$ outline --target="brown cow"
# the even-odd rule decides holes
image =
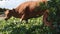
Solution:
[[[35,8],[38,7],[39,7],[40,3],[39,5],[40,1],[29,1],[31,2],[27,2],[23,3],[16,8],[12,10],[6,10],[5,14],[6,16],[5,20],[7,20],[12,16],[17,18],[21,18],[21,20],[19,21],[26,20],[27,23],[28,19],[37,17],[43,15],[43,20],[44,24],[51,27],[52,26],[51,22],[48,22],[47,19],[49,11],[47,9],[45,10],[40,11],[40,10],[35,11]],[[43,1],[42,1],[42,2],[46,3]]]

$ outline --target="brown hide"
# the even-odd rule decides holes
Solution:
[[[15,7],[15,11],[19,13],[20,14],[24,14],[25,15],[24,18],[22,16],[20,17],[24,19],[22,20],[27,19],[28,19],[28,18],[37,16],[42,15],[45,11],[46,10],[40,11],[41,10],[37,11],[39,10],[35,11],[36,6],[37,7],[39,7],[40,3],[40,1],[30,1],[32,2],[27,2],[23,3],[16,8]],[[18,17],[19,17],[19,16],[18,15]],[[28,17],[27,18],[27,16],[28,16]]]
[[[39,6],[40,1],[32,1],[28,2],[25,2],[18,6],[18,7],[11,11],[8,12],[12,14],[11,15],[17,18],[21,18],[21,20],[28,20],[28,19],[33,17],[33,18],[43,15],[43,21],[45,25],[52,27],[52,26],[51,22],[49,22],[46,20],[48,16],[48,10],[44,10],[40,11],[41,10],[35,11],[34,11],[36,7],[40,7]],[[46,2],[48,1],[41,1],[45,3]]]

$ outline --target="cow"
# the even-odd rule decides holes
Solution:
[[[47,9],[40,11],[42,10],[39,10],[35,11],[35,8],[40,6],[40,1],[27,1],[29,2],[25,2],[20,5],[14,9],[10,10],[6,10],[5,13],[5,20],[7,20],[12,17],[12,16],[16,18],[20,18],[20,22],[21,21],[25,20],[27,24],[28,20],[28,19],[33,18],[39,17],[39,16],[43,15],[43,21],[46,26],[54,27],[52,25],[52,21],[48,22],[47,17],[48,19],[49,10]],[[42,1],[42,3],[46,3],[46,1]]]

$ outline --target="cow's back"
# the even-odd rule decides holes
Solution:
[[[40,4],[39,5],[40,1],[28,1],[30,2],[25,2],[20,5],[16,8],[15,9],[19,14],[25,14],[23,13],[27,14],[24,16],[27,18],[34,17],[37,15],[38,17],[38,13],[39,14],[43,13],[39,11],[35,12],[34,10],[37,6],[38,8]],[[21,16],[22,15],[20,15],[20,16]],[[29,17],[27,17],[27,16],[28,16]]]
[[[31,10],[38,6],[39,6],[39,4],[41,1],[27,1],[29,2],[25,2],[21,4],[17,7],[14,9],[17,10],[19,12],[23,12],[26,8],[28,5],[30,10]],[[42,2],[43,2],[44,1],[42,1]]]
[[[16,8],[16,10],[21,12],[21,11],[25,10],[28,5],[30,8],[31,9],[35,7],[35,5],[36,7],[39,2],[31,1],[32,2],[27,2],[23,3]]]

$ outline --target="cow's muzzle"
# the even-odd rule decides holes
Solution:
[[[9,19],[4,19],[6,21]]]
[[[7,21],[9,19],[5,17],[4,20]]]

